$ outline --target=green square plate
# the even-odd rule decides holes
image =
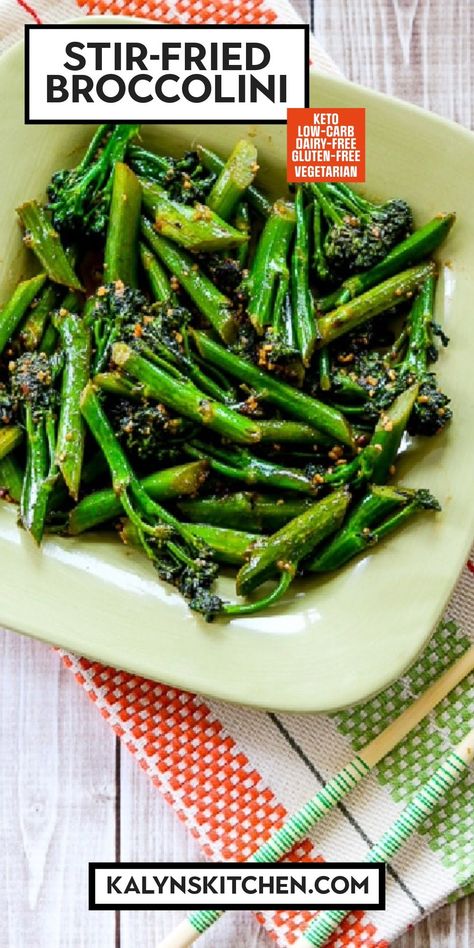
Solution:
[[[437,313],[452,341],[439,363],[441,383],[452,397],[456,420],[442,436],[411,446],[399,466],[398,480],[413,486],[428,486],[442,502],[442,514],[422,518],[370,556],[358,560],[335,577],[298,583],[283,602],[264,615],[209,625],[192,614],[171,587],[161,584],[145,559],[103,535],[61,540],[48,539],[40,552],[17,526],[15,508],[3,503],[0,508],[0,552],[2,567],[0,621],[6,626],[111,665],[213,697],[269,709],[309,712],[337,709],[370,696],[398,677],[426,644],[452,590],[472,540],[474,520],[474,452],[472,442],[474,390],[474,134],[411,106],[342,81],[313,73],[312,102],[324,108],[355,106],[367,107],[367,189],[378,197],[401,195],[413,205],[419,223],[441,210],[458,210],[459,220],[444,252]],[[0,60],[0,127],[3,133],[0,154],[0,298],[5,301],[17,279],[28,273],[14,208],[26,198],[41,196],[53,170],[76,161],[92,130],[84,126],[27,126],[23,125],[22,47],[15,47]],[[276,197],[285,185],[285,128],[278,126],[175,126],[167,128],[156,125],[143,130],[146,142],[172,152],[184,149],[196,138],[225,155],[239,136],[250,134],[258,146],[262,182]],[[221,591],[232,597],[232,581],[224,580]]]

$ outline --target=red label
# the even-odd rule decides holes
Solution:
[[[287,112],[287,183],[305,183],[323,181],[342,181],[348,183],[365,182],[365,108],[322,109],[310,108],[289,108]]]

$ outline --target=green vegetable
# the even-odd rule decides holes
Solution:
[[[159,576],[177,587],[188,602],[190,608],[210,618],[221,610],[221,601],[210,591],[216,575],[216,569],[204,544],[193,536],[185,525],[181,524],[177,519],[149,496],[134,474],[114,435],[107,418],[95,394],[93,386],[89,382],[81,396],[81,411],[94,437],[105,456],[110,470],[114,493],[120,500],[125,513],[135,527],[141,547],[158,572]]]
[[[29,351],[33,351],[39,347],[52,312],[54,310],[58,297],[58,291],[56,287],[48,283],[43,289],[36,303],[35,302],[31,305],[21,328],[20,333],[21,340],[24,348]]]
[[[273,532],[304,511],[313,502],[309,499],[290,497],[283,497],[245,492],[238,492],[215,496],[184,500],[179,503],[179,509],[191,522],[238,530],[253,531],[257,533]]]
[[[198,251],[207,251],[222,250],[242,244],[247,240],[245,235],[227,223],[205,205],[196,204],[193,208],[171,200],[159,185],[140,179],[144,207],[153,218],[153,226],[159,234],[189,250]]]
[[[203,332],[193,331],[193,336],[200,354],[207,360],[240,381],[252,386],[261,400],[271,402],[285,413],[314,427],[337,441],[352,446],[353,440],[350,426],[341,413],[330,406],[311,397],[274,377],[215,342]]]
[[[149,475],[140,482],[142,487],[153,500],[158,501],[170,500],[187,495],[195,494],[203,484],[207,476],[208,466],[205,461],[197,461],[158,471],[153,474]],[[117,517],[123,512],[120,498],[116,496],[113,489],[105,489],[100,491],[96,491],[83,498],[75,508],[69,513],[67,531],[71,535],[76,535],[92,529]]]
[[[434,251],[445,240],[455,221],[456,217],[455,213],[438,214],[437,216],[393,248],[385,258],[369,270],[346,279],[338,290],[317,301],[317,308],[319,312],[324,313],[346,303],[392,276],[398,273],[404,268],[418,263]]]
[[[260,432],[256,424],[225,405],[210,399],[191,382],[184,377],[175,378],[162,368],[143,358],[123,343],[118,343],[113,346],[112,355],[114,363],[121,369],[146,386],[149,397],[153,397],[191,420],[215,430],[223,436],[241,443],[254,443],[260,440]]]
[[[68,239],[74,238],[78,235],[105,235],[111,199],[113,172],[116,161],[123,161],[129,140],[138,134],[139,125],[118,124],[114,127],[110,125],[99,126],[82,160],[76,168],[58,171],[53,175],[48,190],[48,208],[51,212],[53,225],[61,235]]]
[[[195,151],[186,152],[183,157],[177,159],[173,157],[158,155],[132,142],[127,146],[127,161],[137,175],[159,184],[166,190],[170,197],[184,204],[193,204],[197,201],[204,203],[214,183],[216,176],[212,171],[210,172],[201,164],[199,156]]]
[[[62,379],[60,407],[56,447],[57,462],[65,483],[73,499],[77,500],[80,487],[82,464],[84,452],[84,427],[79,405],[80,396],[89,379],[91,352],[91,336],[89,328],[77,312],[73,298],[64,304],[57,318],[56,325],[59,332],[65,357]]]
[[[228,343],[232,342],[237,334],[237,325],[231,301],[219,291],[209,279],[200,270],[198,265],[183,251],[157,234],[150,222],[142,218],[141,229],[144,236],[153,250],[171,273],[178,279],[181,285],[200,312],[208,319],[212,326],[223,340]]]
[[[294,205],[282,200],[275,203],[267,220],[258,244],[248,278],[245,283],[245,288],[248,295],[248,308],[249,318],[260,335],[266,327],[271,327],[276,334],[283,329],[281,312],[289,287],[289,271],[288,260],[290,243],[295,227],[295,214]],[[287,332],[283,341],[290,345],[292,341]]]
[[[22,319],[28,308],[41,289],[46,279],[46,274],[42,273],[18,284],[9,300],[0,311],[0,353],[3,352],[4,348]]]
[[[24,472],[14,457],[10,454],[0,460],[0,495],[7,495],[10,500],[18,504],[20,503],[24,476]]]
[[[193,457],[207,460],[212,469],[225,477],[243,482],[249,485],[261,485],[267,488],[274,488],[278,490],[287,490],[307,494],[314,494],[317,490],[317,486],[312,477],[299,469],[276,464],[255,456],[243,449],[231,449],[203,443],[195,439],[185,445],[185,450],[187,454]]]
[[[408,436],[433,435],[451,419],[450,399],[439,387],[435,370],[440,347],[449,342],[433,316],[437,266],[428,257],[450,231],[455,215],[440,215],[412,234],[411,209],[400,199],[375,204],[342,183],[321,182],[292,189],[294,195],[270,203],[255,185],[259,157],[253,140],[239,140],[225,161],[203,146],[179,156],[159,155],[137,143],[138,125],[108,124],[99,126],[77,167],[56,172],[48,188],[49,204],[27,201],[18,210],[27,243],[46,271],[18,285],[0,313],[0,496],[19,503],[19,520],[39,544],[45,531],[70,537],[116,522],[119,537],[143,553],[159,578],[175,587],[193,611],[208,620],[252,615],[279,602],[297,575],[334,571],[424,510],[439,508],[429,492],[388,485],[402,451],[412,450]],[[235,568],[237,593],[246,599],[224,603],[214,586],[222,563]]]
[[[404,201],[397,199],[378,205],[368,201],[344,184],[316,183],[309,187],[329,228],[324,239],[323,248],[325,263],[334,279],[342,278],[348,273],[369,269],[385,257],[395,245],[405,238],[412,228],[412,216],[410,208]]]
[[[214,527],[207,524],[189,524],[188,526],[193,535],[201,540],[212,550],[215,561],[230,565],[241,565],[245,560],[245,555],[249,547],[259,539],[258,535],[219,527]]]
[[[163,302],[167,300],[171,294],[170,282],[164,269],[151,251],[146,246],[143,242],[139,242],[139,250],[140,260],[147,277],[152,294],[155,300]]]
[[[246,139],[238,141],[217,178],[207,199],[208,206],[225,221],[229,221],[239,201],[251,184],[258,170],[257,157],[257,151],[254,145]]]
[[[338,490],[314,504],[297,517],[292,520],[267,540],[257,540],[255,546],[251,549],[248,562],[240,568],[236,582],[238,595],[248,595],[265,581],[281,574],[295,574],[298,565],[305,557],[341,524],[350,500],[350,495],[344,490]]]
[[[53,282],[62,284],[71,289],[81,290],[82,286],[72,267],[68,257],[61,243],[61,238],[47,217],[42,207],[35,201],[29,201],[17,208],[17,213],[25,230],[24,241],[25,245],[35,253],[46,273]]]
[[[19,404],[26,435],[26,467],[20,503],[20,520],[25,529],[29,531],[39,545],[42,539],[50,495],[60,473],[56,463],[56,433],[55,410],[57,399],[54,384],[57,368],[44,353],[25,353],[11,367],[12,391]]]
[[[349,302],[340,306],[331,312],[319,318],[318,322],[319,338],[317,345],[324,346],[341,336],[351,331],[368,320],[402,303],[411,297],[420,287],[426,279],[435,273],[435,263],[421,264],[391,277],[365,293]]]
[[[254,209],[264,217],[270,214],[272,207],[271,203],[254,185],[250,185],[247,189],[246,196]],[[224,170],[225,162],[214,153],[202,145],[197,145],[197,152],[203,165],[209,170],[216,174],[220,174]]]
[[[309,270],[309,216],[304,206],[304,189],[299,185],[296,192],[295,202],[296,220],[296,235],[292,258],[292,306],[294,317],[294,329],[297,347],[306,366],[310,363],[318,333],[315,317],[314,301],[310,287]]]
[[[122,281],[126,286],[137,287],[137,249],[141,202],[141,190],[138,180],[132,171],[123,162],[117,162],[114,168],[110,212],[107,230],[104,259],[104,271],[106,282]]]
[[[0,460],[2,460],[8,456],[21,442],[23,437],[23,433],[21,427],[17,426],[9,426],[11,427],[0,428]]]
[[[343,526],[324,549],[306,565],[307,571],[315,573],[322,573],[338,569],[360,553],[368,551],[384,537],[400,527],[415,514],[424,510],[440,510],[439,504],[428,491],[382,486],[371,486],[367,493],[354,509]]]

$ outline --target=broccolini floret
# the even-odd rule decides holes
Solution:
[[[115,432],[127,452],[133,457],[142,461],[169,458],[178,452],[180,440],[189,432],[190,427],[182,418],[174,416],[165,406],[159,403],[142,400],[137,402],[125,398],[110,400],[110,419]]]
[[[412,435],[432,436],[441,431],[452,418],[449,397],[440,390],[435,373],[429,369],[438,358],[435,337],[439,337],[443,346],[448,345],[448,339],[433,317],[435,285],[435,277],[429,277],[415,300],[408,316],[406,325],[391,352],[383,353],[361,349],[350,353],[351,361],[345,373],[336,373],[334,379],[335,391],[343,397],[345,393],[354,395],[355,387],[367,393],[367,402],[359,401],[352,413],[357,413],[360,419],[371,421],[390,404],[394,397],[415,383],[419,384],[419,391],[407,427],[408,433]]]
[[[28,408],[31,413],[32,419],[36,422],[43,416],[44,412],[53,410],[57,404],[58,396],[54,386],[55,373],[56,365],[44,352],[35,353],[26,353],[10,364],[11,389],[13,397],[19,409],[23,406]]]
[[[379,205],[366,200],[346,185],[318,183],[310,186],[327,226],[327,230],[323,243],[323,251],[331,277],[337,281],[347,278],[350,274],[369,269],[384,258],[396,244],[404,240],[411,231],[413,223],[411,211],[407,203],[399,199],[393,199]]]
[[[57,231],[67,239],[72,239],[78,235],[93,236],[104,236],[107,226],[112,189],[112,175],[115,163],[123,160],[128,141],[139,132],[139,125],[120,124],[115,126],[100,125],[85,155],[77,167],[58,171],[53,175],[47,190],[48,196],[48,208],[51,213],[53,224]]]
[[[166,190],[171,198],[185,204],[204,203],[216,179],[216,175],[204,168],[196,151],[188,151],[180,158],[165,157],[157,155],[135,144],[129,144],[127,151],[127,159],[130,166],[136,174],[158,184]]]

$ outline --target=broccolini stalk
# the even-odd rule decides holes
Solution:
[[[329,351],[327,345],[318,351],[319,382],[319,386],[322,391],[326,392],[330,390],[332,382],[331,375],[331,364]]]
[[[436,266],[432,261],[404,271],[390,278],[358,297],[319,318],[318,322],[319,338],[316,345],[322,347],[354,329],[362,323],[402,303],[408,299],[416,292],[426,279],[435,273]]]
[[[405,488],[395,488],[384,486],[371,486],[367,493],[349,516],[343,527],[315,558],[305,565],[305,569],[313,573],[323,573],[338,569],[358,554],[371,549],[381,539],[402,526],[417,513],[426,510],[440,510],[439,504],[427,490],[412,490]]]
[[[412,374],[416,377],[426,374],[430,362],[436,362],[437,354],[434,342],[434,303],[436,284],[436,278],[432,275],[426,281],[415,299],[408,318],[407,335],[407,346],[405,355],[399,367],[403,373]]]
[[[305,366],[309,365],[317,336],[317,330],[313,299],[309,284],[309,255],[308,216],[304,206],[304,190],[302,186],[297,186],[295,201],[296,225],[296,235],[291,264],[292,286],[292,307],[294,315],[294,328],[297,346]]]
[[[154,255],[146,246],[143,242],[139,242],[139,250],[140,260],[148,281],[153,297],[156,301],[165,302],[171,295],[171,288],[169,280],[165,271]]]
[[[323,227],[322,213],[319,204],[315,201],[313,207],[313,263],[316,276],[318,280],[324,283],[330,279],[330,274],[326,259],[324,250]]]
[[[72,267],[69,259],[63,247],[58,232],[54,229],[43,208],[35,201],[29,201],[17,208],[17,213],[24,228],[25,232],[23,240],[26,246],[34,252],[50,279],[54,282],[78,291],[82,290],[81,284]]]
[[[36,304],[32,305],[26,316],[25,320],[20,330],[20,337],[24,348],[28,351],[32,351],[38,349],[45,330],[50,315],[54,309],[58,298],[58,290],[53,284],[47,284],[44,288]]]
[[[195,439],[184,445],[184,449],[187,454],[193,457],[207,460],[211,468],[218,473],[230,478],[241,481],[249,485],[261,484],[265,487],[280,490],[288,490],[306,494],[314,494],[317,490],[317,486],[314,481],[301,470],[276,464],[253,456],[249,451],[241,449],[220,448],[214,445],[207,445]]]
[[[211,551],[215,561],[227,565],[242,565],[245,561],[245,555],[249,546],[260,538],[255,534],[213,526],[206,524],[187,524],[188,530],[198,539],[205,543]],[[139,542],[136,530],[130,521],[125,521],[121,529],[121,537],[126,544],[138,546]]]
[[[16,503],[20,503],[23,484],[24,473],[15,458],[10,454],[0,460],[0,496],[6,496],[12,501]]]
[[[328,435],[315,429],[309,425],[300,422],[281,419],[271,419],[267,420],[259,420],[258,425],[260,432],[262,443],[291,443],[309,444],[314,446],[319,445],[329,445],[334,442]]]
[[[169,362],[156,361],[152,350],[144,347],[144,354],[149,356],[156,364],[173,373],[175,372],[175,365],[181,365],[182,372],[198,385],[200,384],[203,392],[217,400],[229,404],[236,402],[234,393],[222,390],[213,380],[204,374],[196,364],[186,361],[186,357],[183,357],[183,363],[174,362],[170,355]],[[117,371],[97,373],[93,378],[94,384],[108,394],[115,395],[136,401],[141,401],[154,398],[148,386],[138,383],[133,383]],[[176,372],[176,378],[181,378],[181,371]]]
[[[358,403],[366,401],[367,397],[367,390],[349,374],[341,372],[335,372],[332,377],[331,381],[334,391],[334,395],[341,396],[348,399],[352,402]]]
[[[434,304],[436,281],[433,276],[428,278],[414,302],[408,318],[407,331],[407,347],[403,360],[393,367],[398,372],[399,380],[402,384],[409,384],[416,381],[419,385],[418,396],[407,427],[410,434],[433,435],[442,430],[452,417],[452,412],[449,406],[450,400],[438,387],[435,374],[430,371],[430,363],[435,362],[438,356],[434,340],[435,333],[439,334],[444,345],[448,343],[447,339],[434,321]]]
[[[23,438],[23,432],[21,426],[7,426],[9,427],[0,428],[0,460],[6,458],[21,442]]]
[[[49,499],[59,473],[55,458],[56,448],[56,434],[55,411],[57,397],[54,388],[54,378],[57,368],[44,353],[26,353],[10,366],[13,394],[22,410],[26,435],[27,458],[20,505],[20,519],[22,524],[32,535],[39,544],[42,538]]]
[[[189,530],[172,515],[152,499],[137,479],[118,442],[97,397],[93,385],[89,383],[81,395],[81,411],[94,437],[106,458],[111,474],[114,493],[120,500],[125,513],[135,527],[140,545],[145,553],[157,570],[160,577],[178,588],[192,609],[210,618],[221,611],[222,603],[210,590],[216,576],[216,565],[211,560],[206,546],[191,534]]]
[[[104,278],[107,283],[121,281],[126,285],[135,288],[137,284],[137,263],[138,237],[141,203],[141,190],[139,182],[132,170],[122,162],[115,162],[112,178],[112,191],[104,257]]]
[[[260,399],[273,403],[286,414],[314,427],[334,440],[353,447],[353,439],[350,425],[340,412],[279,380],[221,346],[204,333],[199,331],[192,331],[198,350],[205,360],[217,366],[240,382],[250,385]]]
[[[211,550],[216,561],[227,565],[242,565],[245,561],[245,555],[249,547],[261,539],[257,534],[238,531],[206,524],[188,524],[191,533],[205,543]]]
[[[379,451],[372,468],[372,474],[371,479],[374,484],[380,485],[385,483],[395,462],[399,450],[403,435],[406,429],[417,398],[419,389],[417,384],[414,384],[399,395],[388,409],[381,414],[368,447],[378,447]]]
[[[59,417],[56,447],[56,458],[65,483],[72,498],[76,501],[79,492],[84,451],[84,425],[79,405],[81,393],[89,379],[91,355],[91,330],[77,311],[77,301],[72,297],[66,299],[55,320],[55,324],[59,332],[64,356]]]
[[[191,522],[241,530],[253,531],[257,533],[273,532],[304,511],[313,501],[309,499],[291,497],[283,499],[276,496],[246,492],[237,492],[230,494],[192,499],[181,501],[178,505],[180,510]]]
[[[245,267],[248,257],[249,252],[250,230],[250,222],[248,205],[246,202],[240,201],[237,206],[233,223],[234,227],[239,231],[246,235],[247,239],[246,242],[241,244],[237,250],[237,258],[241,268]]]
[[[341,525],[350,500],[350,494],[343,489],[334,492],[316,503],[292,520],[269,538],[257,540],[255,546],[249,550],[250,556],[247,562],[240,569],[236,579],[236,587],[238,595],[248,595],[267,580],[286,572],[294,576],[300,562],[325,539]]]
[[[207,199],[208,206],[225,221],[230,220],[239,201],[247,189],[251,185],[258,170],[257,157],[257,150],[251,141],[245,139],[238,141],[219,174]]]
[[[55,430],[54,419],[51,413],[47,412],[43,417],[35,419],[32,407],[27,404],[25,408],[25,424],[28,446],[27,461],[20,505],[20,521],[24,528],[29,531],[39,545],[43,535],[49,499],[59,473],[55,460]]]
[[[188,250],[199,251],[217,251],[240,245],[247,241],[247,236],[223,220],[206,205],[197,204],[192,207],[170,200],[163,187],[140,178],[144,208],[153,216],[154,226],[158,233]]]
[[[112,353],[113,360],[118,367],[146,386],[149,396],[188,418],[210,428],[225,437],[242,444],[254,443],[260,440],[260,430],[254,422],[225,405],[213,400],[197,388],[194,383],[182,376],[177,380],[161,368],[136,353],[128,346],[122,343],[118,343],[113,346]]]
[[[266,327],[276,328],[281,320],[281,310],[289,285],[288,259],[290,243],[295,227],[295,210],[293,205],[280,199],[274,205],[271,213],[267,220],[259,241],[248,277],[244,283],[248,296],[248,310],[249,318],[259,334],[263,334]]]
[[[117,371],[97,373],[92,380],[95,386],[107,394],[125,398],[135,401],[142,401],[149,398],[149,393],[146,387],[132,382]]]
[[[167,268],[178,280],[195,305],[225,342],[230,343],[234,341],[237,334],[238,327],[231,301],[218,290],[214,285],[200,270],[196,262],[180,248],[158,235],[149,221],[142,217],[141,226],[142,232],[152,249]]]
[[[48,189],[49,204],[55,229],[69,238],[77,235],[104,235],[106,230],[112,191],[112,173],[116,161],[123,161],[128,141],[138,133],[139,125],[119,124],[115,126],[103,125],[99,127],[83,159],[76,168],[58,171],[53,176]]]
[[[370,481],[375,484],[385,484],[396,459],[404,432],[407,427],[418,393],[418,385],[413,385],[396,397],[388,409],[382,412],[373,434],[369,443],[352,461],[336,468],[332,473],[320,476],[323,483],[337,486],[350,483],[358,487],[364,482]]]
[[[171,500],[180,497],[197,493],[207,477],[208,467],[206,461],[196,461],[159,471],[146,477],[140,482],[142,487],[153,500],[158,501]],[[68,515],[67,534],[72,535],[77,535],[119,517],[123,510],[120,498],[115,494],[113,489],[104,489],[90,494],[83,499],[79,503]]]
[[[271,213],[272,207],[272,203],[262,194],[258,188],[251,184],[247,189],[246,196],[253,208],[259,212],[263,217],[267,217]],[[210,150],[201,145],[197,145],[197,151],[203,165],[209,170],[216,174],[220,174],[224,168],[225,162],[218,156]]]
[[[344,304],[398,273],[404,268],[418,263],[429,255],[443,243],[455,221],[456,217],[455,213],[437,214],[437,216],[393,248],[383,260],[367,271],[353,276],[344,281],[339,288],[327,296],[316,301],[317,310],[322,313],[326,313],[339,306]]]
[[[39,349],[47,355],[53,355],[56,349],[58,335],[54,325],[49,321],[39,345]]]
[[[21,321],[26,311],[41,289],[46,279],[46,274],[42,273],[18,284],[9,300],[0,311],[0,355]]]

